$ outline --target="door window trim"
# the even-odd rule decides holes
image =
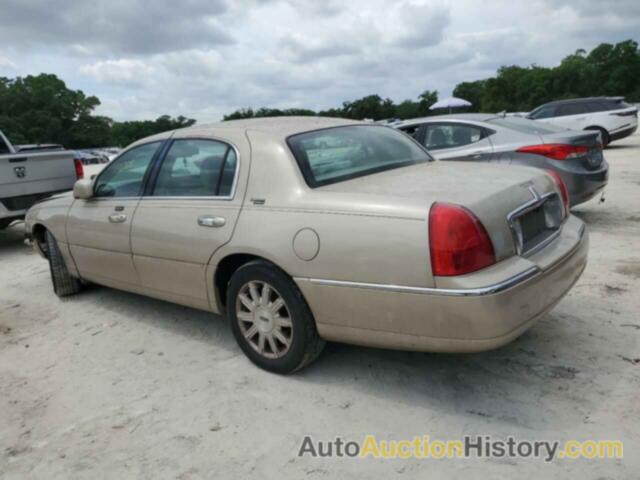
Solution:
[[[156,139],[134,145],[124,150],[105,167],[94,179],[92,188],[94,195],[89,201],[119,201],[140,199],[146,190],[151,170],[153,169],[159,155],[163,150],[169,139]],[[95,196],[95,191],[99,178],[115,164],[120,160],[122,156],[136,148],[154,143],[158,143],[159,145],[151,159],[143,177],[139,196],[133,196],[109,197],[105,196]]]
[[[165,145],[160,149],[161,155],[155,160],[149,175],[148,181],[145,185],[142,196],[143,200],[198,200],[214,200],[231,201],[234,199],[238,183],[241,163],[240,153],[236,145],[227,140],[216,137],[191,137],[173,138],[168,138]],[[182,140],[190,140],[213,141],[221,143],[233,150],[236,156],[236,167],[229,195],[219,196],[154,196],[152,193],[155,188],[161,167],[171,147],[175,141],[180,141]],[[229,153],[229,149],[225,155],[225,163]]]

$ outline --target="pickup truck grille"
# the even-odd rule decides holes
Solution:
[[[52,195],[61,192],[48,192],[42,193],[5,198],[0,199],[0,203],[9,211],[18,211],[25,210],[29,208],[39,201]]]
[[[559,196],[555,193],[547,194],[541,197],[533,190],[534,199],[508,215],[508,219],[512,232],[517,253],[521,255],[530,255],[540,250],[554,239],[559,233],[564,217],[564,206]]]

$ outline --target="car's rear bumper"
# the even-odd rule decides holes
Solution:
[[[585,170],[579,172],[573,171],[566,172],[558,169],[558,171],[566,185],[569,192],[571,207],[586,202],[602,192],[608,183],[609,171],[609,165],[604,159],[598,169],[593,171]]]
[[[638,125],[637,123],[634,125],[629,126],[619,130],[610,132],[609,137],[610,142],[612,141],[621,139],[631,135],[637,131]]]
[[[578,279],[586,266],[588,239],[583,223],[575,217],[569,217],[557,239],[544,249],[528,258],[516,256],[483,270],[465,276],[437,279],[437,288],[408,287],[328,280],[295,278],[314,315],[320,336],[328,340],[377,347],[422,351],[465,352],[481,351],[498,347],[519,336],[560,301]]]

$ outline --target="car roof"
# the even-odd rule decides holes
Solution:
[[[621,96],[600,96],[598,97],[587,97],[568,99],[558,100],[550,102],[543,104],[535,109],[546,106],[554,106],[566,104],[579,103],[591,101],[623,101],[625,97]]]
[[[225,121],[206,124],[199,124],[180,129],[166,131],[140,139],[128,146],[127,150],[135,146],[156,141],[162,141],[176,134],[178,135],[212,137],[222,136],[225,131],[231,134],[243,134],[248,130],[264,132],[278,140],[286,139],[290,135],[333,127],[352,125],[365,125],[379,127],[384,127],[370,122],[358,121],[340,118],[308,116],[279,116]]]
[[[462,114],[448,114],[424,117],[411,119],[398,122],[391,124],[394,127],[407,126],[429,122],[452,120],[472,121],[479,122],[485,122],[501,115],[493,113],[464,113]]]
[[[372,125],[372,123],[339,118],[308,116],[282,116],[278,117],[266,117],[218,122],[193,126],[179,130],[182,132],[202,132],[220,130],[236,130],[243,131],[250,130],[259,131],[272,134],[279,137],[286,137],[290,135],[320,129],[338,126],[363,124],[364,125]]]

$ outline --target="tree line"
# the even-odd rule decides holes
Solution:
[[[82,91],[69,89],[63,81],[53,74],[41,74],[11,79],[0,76],[0,130],[15,144],[46,143],[59,143],[68,148],[86,148],[112,146],[125,146],[141,138],[160,132],[193,125],[195,120],[180,116],[173,118],[167,115],[161,116],[154,120],[117,122],[107,117],[93,114],[94,109],[101,104],[97,96],[86,96]]]
[[[51,73],[10,79],[0,76],[0,129],[15,143],[60,143],[69,148],[88,148],[100,146],[125,146],[140,138],[164,131],[193,125],[196,120],[180,116],[175,118],[165,115],[153,120],[117,122],[107,117],[93,114],[100,101],[96,96],[87,96],[82,91],[69,89],[61,79]],[[476,112],[527,111],[550,100],[589,96],[625,96],[629,102],[640,102],[640,52],[637,41],[627,40],[616,44],[602,43],[589,52],[581,49],[566,57],[555,67],[526,66],[502,66],[493,78],[459,83],[453,90],[453,95],[470,101],[473,106],[464,110]],[[258,109],[244,108],[224,116],[224,120],[283,115],[329,116],[356,119],[412,118],[440,113],[428,109],[438,98],[437,91],[425,90],[414,100],[408,99],[396,104],[392,99],[373,94],[356,100],[343,102],[341,106],[320,111],[299,108],[277,109],[264,107]]]

